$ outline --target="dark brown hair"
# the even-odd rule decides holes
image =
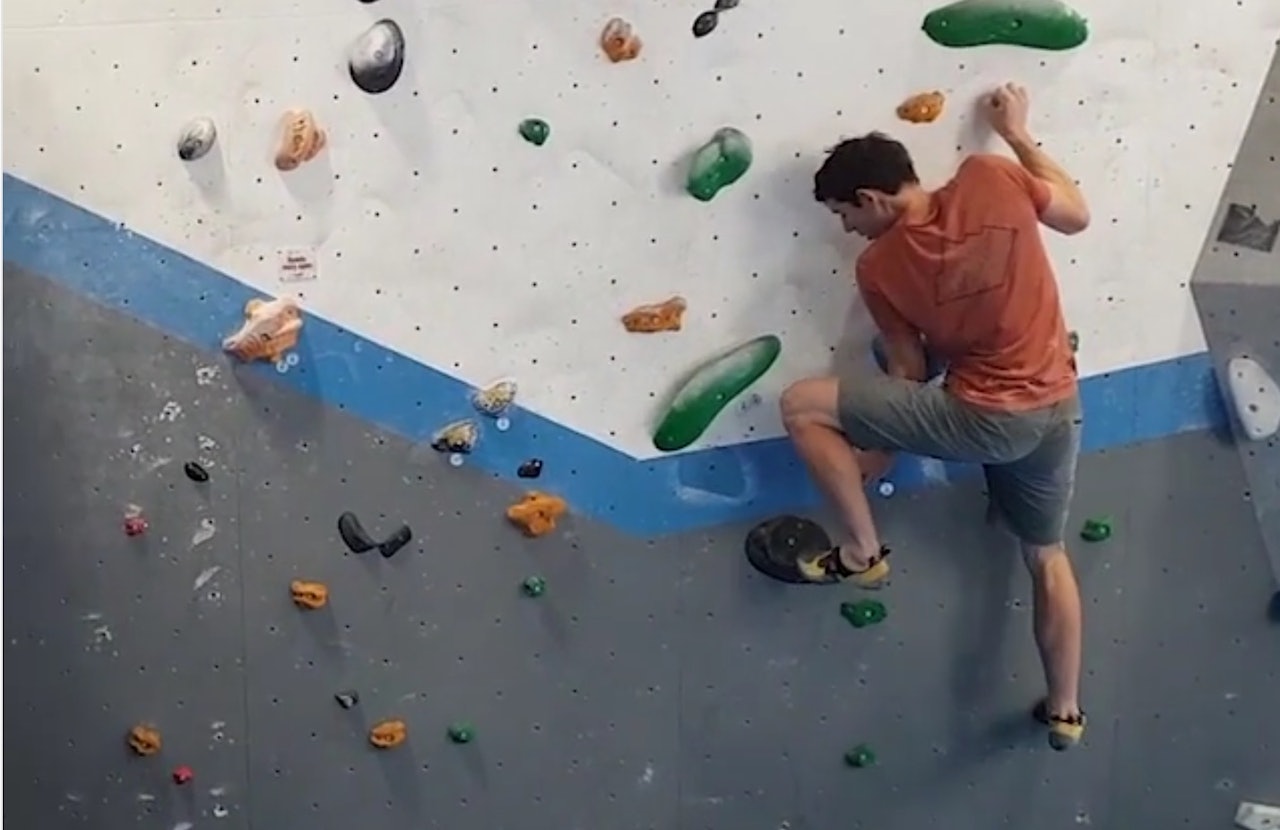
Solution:
[[[897,194],[905,184],[917,184],[919,180],[909,153],[903,144],[880,132],[872,132],[860,137],[843,140],[828,151],[828,155],[814,177],[814,196],[817,201],[859,204],[857,191],[864,189],[876,190],[891,195]]]

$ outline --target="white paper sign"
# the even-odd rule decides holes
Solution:
[[[279,268],[279,278],[281,282],[290,283],[316,280],[317,276],[317,269],[314,252],[309,250],[293,248],[280,251]]]

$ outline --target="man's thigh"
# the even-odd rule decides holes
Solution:
[[[1074,398],[1051,408],[1053,419],[1038,447],[1025,457],[1011,463],[984,466],[989,497],[1011,532],[1027,545],[1042,546],[1056,545],[1064,540],[1074,486],[1083,422],[1079,398]]]
[[[986,412],[966,405],[941,387],[875,374],[864,377],[840,378],[837,409],[840,427],[852,445],[866,450],[901,451],[948,461],[978,463],[1005,463],[1025,456],[1037,446],[1044,431],[1046,416],[1040,413],[1011,414]]]

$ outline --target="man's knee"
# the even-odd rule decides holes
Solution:
[[[783,423],[788,432],[808,426],[818,425],[839,429],[838,412],[838,381],[834,377],[802,379],[790,385],[780,395],[780,410]]]

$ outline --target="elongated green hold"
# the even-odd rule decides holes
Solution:
[[[931,12],[925,17],[922,28],[929,38],[943,46],[958,48],[997,44],[1049,50],[1067,50],[1081,45],[1088,37],[1087,20],[1060,0],[958,0]]]
[[[688,174],[687,189],[689,193],[701,201],[710,201],[721,190],[737,181],[747,172],[753,161],[753,152],[750,140],[742,131],[732,127],[725,127],[716,131],[711,139],[695,153]]]
[[[775,362],[781,351],[781,341],[776,335],[764,335],[744,343],[704,364],[684,381],[659,424],[653,436],[654,447],[665,452],[677,451],[690,445],[702,435],[718,415],[729,403],[763,375]]]

